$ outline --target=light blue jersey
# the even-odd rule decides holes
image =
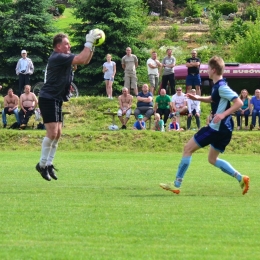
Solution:
[[[216,114],[220,114],[230,108],[230,101],[235,100],[233,99],[238,98],[238,94],[231,89],[230,88],[225,80],[226,79],[221,79],[213,85],[212,90],[211,96],[212,100],[211,105],[212,110],[213,118],[209,125],[214,130],[223,132],[228,131],[232,131],[234,126],[233,119],[232,121],[232,116],[230,115],[226,117],[222,120],[220,122],[216,123],[213,122],[214,116]]]

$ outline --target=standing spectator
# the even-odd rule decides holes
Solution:
[[[126,50],[126,54],[122,59],[122,67],[124,70],[124,87],[127,87],[129,91],[129,94],[131,89],[134,89],[135,96],[137,96],[138,92],[137,86],[137,82],[136,69],[138,65],[138,61],[137,56],[131,53],[132,51],[130,47],[127,47]]]
[[[134,123],[133,128],[135,130],[146,130],[146,124],[144,120],[143,122],[143,114],[142,116],[141,114],[137,116],[137,121]]]
[[[19,102],[19,97],[16,95],[14,93],[12,88],[10,88],[8,89],[8,93],[4,98],[4,108],[2,111],[2,116],[3,128],[6,128],[7,124],[6,114],[10,115],[13,114],[15,115],[16,119],[18,125],[20,125],[19,114],[18,108]]]
[[[248,91],[245,89],[243,89],[240,94],[240,98],[243,102],[243,106],[237,111],[236,110],[237,124],[237,130],[240,130],[241,124],[240,125],[241,117],[242,116],[246,117],[245,118],[245,128],[247,131],[248,127],[248,120],[250,113],[250,99],[248,95]]]
[[[160,118],[160,114],[159,113],[155,113],[154,118],[154,126],[153,130],[163,132],[165,132],[164,121]]]
[[[93,45],[96,40],[102,36],[94,30],[91,30],[86,36],[86,42],[84,45],[84,49],[77,55],[70,52],[70,43],[67,35],[60,33],[53,37],[53,51],[48,60],[46,75],[46,80],[39,94],[39,106],[46,130],[46,135],[42,142],[42,147],[40,161],[36,166],[36,169],[46,181],[50,181],[51,178],[57,180],[57,177],[55,173],[55,168],[53,162],[58,145],[58,142],[61,136],[62,130],[62,124],[63,120],[62,115],[62,103],[69,100],[70,89],[72,78],[72,65],[79,64],[88,64],[93,56],[94,47]]]
[[[201,95],[201,91],[200,87],[201,83],[200,70],[200,66],[201,62],[200,58],[197,57],[197,51],[193,49],[191,53],[192,57],[187,59],[186,62],[186,66],[188,69],[188,74],[186,78],[186,93],[190,93],[192,89],[193,85],[196,89],[196,93],[197,95]]]
[[[119,104],[119,109],[117,114],[119,118],[120,122],[121,120],[122,125],[121,129],[125,129],[127,128],[126,125],[131,115],[132,111],[131,109],[132,105],[133,96],[128,93],[128,90],[125,86],[122,90],[122,96],[121,94],[118,98]],[[125,118],[122,117],[125,116]]]
[[[109,54],[107,54],[106,57],[107,61],[103,64],[103,68],[104,78],[106,86],[106,92],[109,99],[113,99],[112,95],[113,89],[112,91],[112,87],[114,80],[114,79],[116,72],[116,64],[113,60],[112,62],[112,56]]]
[[[182,92],[182,88],[178,87],[177,89],[177,93],[176,94],[172,96],[172,110],[174,111],[174,115],[177,116],[177,121],[180,125],[180,115],[186,113],[187,113],[187,100],[186,95]]]
[[[149,88],[147,84],[144,84],[142,88],[142,91],[138,93],[137,100],[137,106],[134,112],[135,117],[137,120],[138,116],[138,115],[142,114],[144,115],[144,119],[142,119],[146,122],[153,114],[154,113],[153,108],[153,96],[151,92],[149,92]]]
[[[166,90],[165,89],[161,89],[160,91],[160,95],[156,97],[154,108],[154,111],[155,113],[159,113],[161,118],[162,118],[163,115],[164,124],[164,128],[166,124],[170,113],[171,111],[171,100],[170,96],[166,94]]]
[[[248,192],[250,179],[247,175],[243,175],[228,162],[218,157],[220,153],[224,152],[232,137],[233,125],[232,114],[240,108],[243,103],[236,93],[228,86],[223,76],[225,65],[224,60],[216,55],[209,60],[208,69],[209,78],[213,80],[214,84],[212,89],[211,96],[203,97],[188,93],[187,97],[194,100],[198,100],[206,103],[210,103],[214,117],[209,126],[203,127],[185,144],[182,157],[177,170],[175,181],[172,183],[161,183],[160,187],[176,194],[180,194],[180,190],[185,174],[191,163],[193,153],[201,148],[210,145],[208,157],[209,163],[218,168],[223,172],[236,179],[241,187],[243,196]],[[205,178],[205,175],[201,175]]]
[[[187,99],[188,114],[187,119],[187,130],[190,130],[192,117],[195,116],[197,128],[200,129],[200,101],[197,100]],[[197,90],[193,89],[191,90],[191,94],[196,95],[196,91]]]
[[[24,86],[30,84],[30,75],[32,75],[34,71],[34,67],[33,63],[31,59],[27,57],[27,53],[26,50],[22,50],[21,53],[22,58],[19,59],[16,66],[16,73],[19,77],[19,96],[23,93],[24,89]]]
[[[20,124],[21,124],[20,127],[21,129],[25,129],[30,118],[34,113],[35,111],[35,109],[38,104],[38,100],[35,94],[31,92],[31,86],[29,85],[25,85],[24,89],[24,93],[20,96],[20,106],[21,108],[19,112]]]
[[[158,68],[160,68],[162,64],[161,64],[157,58],[157,54],[154,50],[151,55],[151,59],[150,57],[147,61],[148,76],[150,84],[150,91],[154,96],[154,90],[156,90],[158,86],[159,80],[159,72]]]
[[[256,123],[256,117],[258,116],[259,127],[258,130],[260,130],[260,89],[256,89],[255,92],[255,96],[253,96],[250,102],[250,109],[252,116],[252,122],[250,126],[250,130],[251,130],[255,127]]]
[[[175,94],[175,85],[174,68],[176,63],[176,59],[173,55],[172,57],[172,49],[167,49],[166,54],[167,52],[167,56],[162,60],[162,64],[161,69],[163,68],[164,69],[162,77],[162,88],[167,90],[168,82],[170,83],[171,92],[171,96]],[[160,73],[161,75],[161,70]]]

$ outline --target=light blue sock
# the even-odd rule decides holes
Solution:
[[[233,168],[231,164],[226,161],[221,159],[217,159],[215,165],[213,165],[219,168],[224,172],[231,176],[236,178],[239,181],[241,181],[242,177],[240,173]]]
[[[189,157],[182,157],[182,159],[179,165],[178,170],[176,174],[176,180],[174,182],[175,187],[180,187],[181,185],[182,180],[191,162],[191,156],[187,156]]]

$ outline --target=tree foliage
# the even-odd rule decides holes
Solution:
[[[232,53],[237,61],[239,62],[250,63],[259,63],[260,43],[258,39],[259,39],[260,35],[259,26],[260,28],[260,20],[259,15],[258,13],[258,17],[255,22],[256,23],[250,23],[246,32],[244,36],[239,36],[236,42],[233,46],[232,51]]]
[[[82,50],[85,39],[85,34],[90,30],[96,28],[102,29],[106,35],[106,42],[101,46],[97,47],[89,66],[79,66],[78,70],[76,71],[75,78],[76,83],[80,86],[84,86],[87,94],[100,94],[105,92],[103,80],[102,66],[105,61],[105,57],[107,53],[112,54],[112,59],[116,62],[117,72],[113,88],[121,89],[123,81],[123,71],[121,67],[121,59],[125,54],[125,50],[129,45],[132,49],[132,53],[138,55],[139,63],[147,57],[141,51],[145,44],[138,39],[138,37],[142,32],[146,26],[147,9],[145,7],[142,0],[87,0],[89,1],[79,0],[75,5],[75,17],[81,21],[80,23],[73,24],[72,29],[73,41],[77,43],[72,52],[79,52]],[[81,75],[81,77],[77,77],[77,75]]]
[[[45,11],[53,4],[51,0],[40,1],[36,0],[18,0],[7,3],[0,3],[0,31],[1,35],[0,42],[1,49],[0,54],[0,82],[6,86],[12,87],[15,89],[18,84],[18,78],[15,72],[16,63],[21,56],[21,50],[26,49],[30,58],[31,58],[35,66],[35,72],[31,78],[31,82],[33,82],[43,78],[42,70],[45,68],[49,54],[52,48],[52,37],[53,27],[52,16]]]

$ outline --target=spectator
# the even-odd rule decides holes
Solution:
[[[114,80],[114,79],[116,72],[116,64],[113,60],[112,62],[112,56],[109,54],[106,55],[107,63],[106,61],[103,65],[103,68],[104,78],[106,86],[106,92],[109,99],[113,99],[112,95],[113,89],[112,91],[112,87]]]
[[[20,124],[20,129],[25,129],[31,116],[34,114],[36,106],[38,105],[38,100],[34,93],[30,92],[31,90],[31,86],[29,85],[25,85],[24,89],[24,93],[20,96],[20,106],[21,108],[19,112]]]
[[[19,77],[19,96],[23,93],[25,84],[26,85],[29,85],[30,83],[30,75],[32,75],[34,71],[34,66],[31,59],[27,57],[27,53],[26,50],[22,50],[21,53],[22,58],[19,59],[16,66],[16,73]]]
[[[197,100],[187,99],[188,112],[187,121],[187,129],[190,130],[192,117],[195,116],[197,128],[200,129],[200,101]],[[193,89],[191,90],[191,94],[196,95],[196,91],[197,90]]]
[[[127,128],[126,125],[131,115],[132,111],[131,109],[132,105],[133,96],[128,93],[128,89],[125,87],[123,87],[122,92],[122,96],[121,94],[118,98],[119,104],[119,109],[117,114],[122,124],[122,125],[121,129],[125,129]],[[125,118],[122,117],[125,116]]]
[[[188,69],[188,74],[186,78],[186,93],[190,93],[192,89],[193,85],[196,89],[196,93],[197,95],[201,95],[201,91],[200,87],[201,83],[200,70],[200,66],[201,60],[197,57],[197,53],[196,50],[191,50],[193,51],[191,53],[192,57],[187,59],[186,62],[186,66]]]
[[[153,114],[154,113],[153,108],[153,96],[151,92],[149,92],[149,88],[147,84],[144,84],[142,88],[142,91],[138,93],[137,100],[137,106],[134,112],[135,117],[137,120],[138,116],[138,115],[142,114],[144,115],[144,119],[142,119],[146,122]]]
[[[182,88],[178,87],[177,89],[177,93],[176,94],[172,96],[172,108],[174,112],[177,117],[177,121],[180,125],[180,115],[186,113],[187,113],[187,101],[186,97],[184,93],[182,93]]]
[[[240,130],[241,126],[240,122],[241,120],[241,116],[244,116],[245,118],[245,128],[247,131],[248,127],[248,120],[250,113],[250,99],[248,95],[248,91],[245,89],[243,89],[240,94],[240,98],[243,102],[243,106],[237,111],[236,110],[237,124],[237,130]]]
[[[8,93],[4,98],[4,108],[2,111],[2,116],[3,128],[6,128],[7,124],[6,114],[10,115],[13,114],[15,115],[16,119],[18,125],[20,125],[19,114],[18,108],[19,102],[19,97],[13,93],[13,89],[11,88],[8,89]]]
[[[150,57],[147,61],[148,76],[150,84],[150,91],[154,96],[154,90],[156,90],[158,86],[159,80],[159,72],[158,68],[160,68],[162,64],[161,64],[157,58],[157,54],[154,50],[151,55],[151,59]]]
[[[166,124],[170,113],[171,111],[171,100],[170,96],[166,95],[166,91],[165,89],[161,89],[160,91],[160,95],[156,97],[154,108],[154,112],[159,113],[161,118],[162,118],[163,115],[164,124],[164,128]]]
[[[256,123],[256,117],[258,116],[259,127],[258,130],[260,130],[260,89],[256,89],[255,92],[255,96],[253,96],[250,102],[250,109],[252,116],[252,122],[250,126],[250,130],[251,130],[255,127]]]
[[[154,126],[153,130],[163,132],[165,132],[164,121],[160,118],[160,114],[159,113],[155,113],[154,118]]]
[[[135,96],[137,96],[138,92],[137,86],[137,82],[136,69],[138,65],[138,61],[137,56],[131,53],[132,51],[130,47],[127,47],[126,50],[126,54],[122,59],[122,67],[124,71],[124,87],[127,87],[129,91],[129,94],[131,89],[134,89]]]
[[[177,118],[178,117],[174,116],[172,117],[172,121],[169,125],[169,131],[184,131],[184,129],[182,128],[180,128],[180,126],[178,122],[177,123]]]
[[[143,115],[139,114],[141,115],[138,115],[137,120],[134,124],[133,127],[134,130],[145,130],[146,128],[146,124],[144,120],[143,122]]]
[[[162,77],[162,84],[161,88],[166,89],[167,92],[168,81],[170,84],[171,91],[171,95],[175,95],[175,82],[174,71],[174,67],[176,63],[176,59],[173,55],[172,57],[172,49],[167,49],[166,54],[167,52],[167,56],[162,60],[162,64],[160,72],[161,75],[161,72],[162,68],[164,69]]]

